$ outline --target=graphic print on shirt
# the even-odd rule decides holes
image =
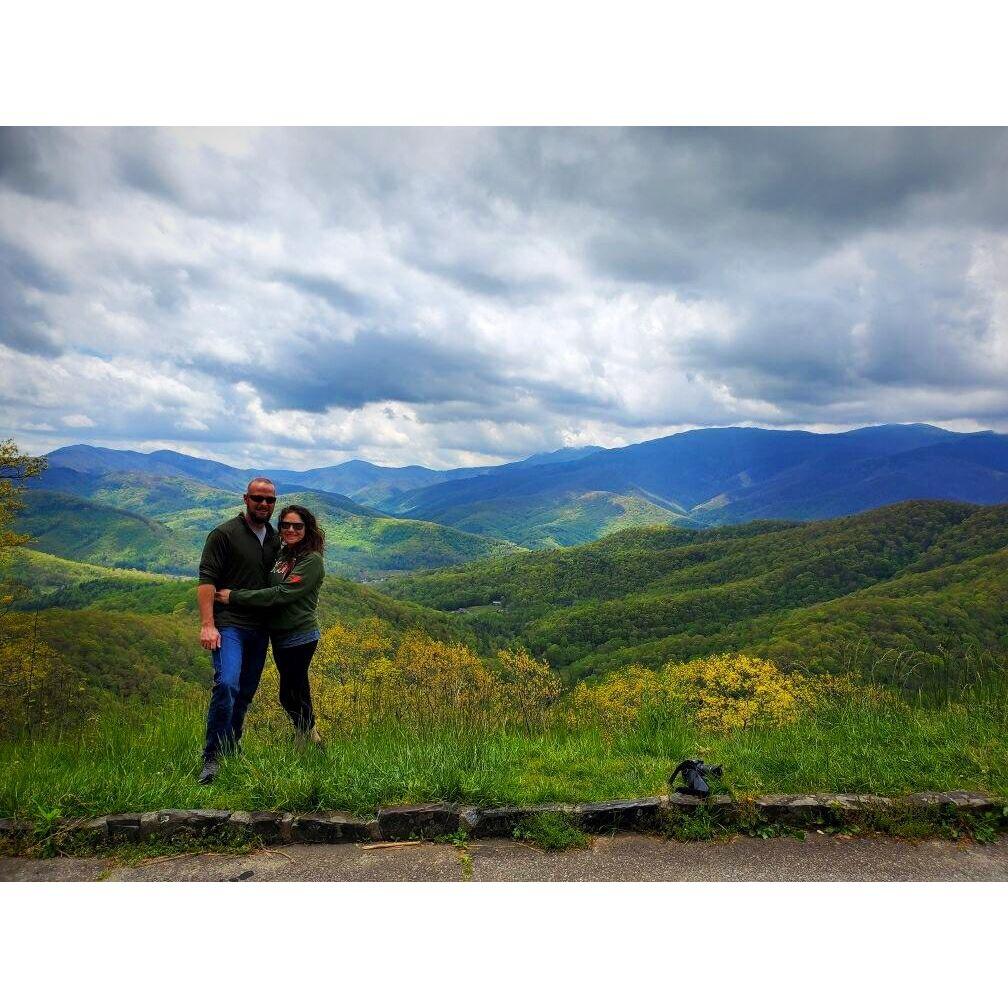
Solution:
[[[296,564],[295,558],[279,558],[273,566],[273,573],[278,576],[281,580],[289,584],[294,584],[299,583],[304,579],[299,575],[292,575],[291,572],[294,568]]]

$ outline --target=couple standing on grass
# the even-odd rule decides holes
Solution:
[[[258,686],[270,643],[279,677],[279,700],[301,737],[321,744],[315,725],[307,670],[321,636],[315,612],[323,576],[324,534],[311,511],[299,505],[287,505],[280,511],[277,534],[269,523],[276,503],[275,485],[268,478],[256,478],[249,483],[244,497],[245,511],[215,528],[208,535],[199,566],[198,602],[201,621],[200,644],[211,652],[214,675],[199,784],[210,784],[218,774],[220,758],[235,749],[240,742],[245,716]]]

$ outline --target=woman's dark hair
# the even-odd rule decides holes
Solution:
[[[297,554],[312,552],[323,553],[325,539],[323,530],[318,524],[314,514],[302,505],[293,504],[282,507],[278,521],[283,521],[286,516],[291,513],[297,514],[305,524],[304,536],[294,549]]]

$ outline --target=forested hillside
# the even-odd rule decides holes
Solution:
[[[152,702],[171,693],[210,684],[210,657],[199,647],[195,580],[76,563],[32,550],[14,549],[2,573],[5,590],[14,597],[2,619],[6,644],[15,648],[18,664],[33,675],[50,677],[57,692],[72,690],[82,708],[131,697]],[[330,575],[324,583],[319,602],[319,621],[325,627],[336,621],[351,627],[365,620],[380,620],[395,633],[418,627],[437,639],[475,641],[470,632],[452,616],[390,598],[365,586]]]
[[[602,491],[587,491],[494,499],[472,505],[434,509],[430,516],[435,521],[477,534],[502,538],[532,549],[552,548],[580,544],[619,530],[657,524],[695,524],[679,509],[665,507],[639,497]]]
[[[144,474],[68,475],[65,469],[52,477],[51,484],[74,488],[74,494],[32,489],[24,493],[25,508],[19,517],[19,529],[30,535],[40,551],[74,560],[108,566],[178,574],[194,574],[205,538],[211,528],[242,510],[241,495],[218,490],[181,477]],[[326,560],[332,573],[362,579],[383,572],[442,566],[518,550],[516,545],[432,522],[389,517],[337,494],[320,491],[304,491],[283,496],[284,502],[304,504],[315,512],[327,534]]]
[[[877,647],[919,648],[958,647],[970,641],[987,648],[1008,649],[1008,509],[928,501],[895,505],[852,517],[800,525],[769,521],[705,530],[655,528],[621,532],[591,544],[405,577],[386,584],[388,593],[459,614],[483,640],[501,644],[522,640],[571,678],[639,661],[651,664],[673,658],[688,658],[728,649],[745,649],[826,670],[843,661],[843,652],[865,636]]]
[[[191,538],[177,536],[161,521],[123,510],[95,503],[72,495],[41,490],[31,490],[23,493],[25,506],[18,518],[18,530],[31,536],[33,544],[41,551],[66,558],[105,566],[178,573],[192,572],[200,554]]]

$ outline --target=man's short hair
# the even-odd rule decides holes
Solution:
[[[270,485],[275,491],[276,489],[274,482],[270,478],[262,476],[258,476],[249,481],[246,490],[246,494],[250,492],[253,485],[257,483],[265,483]]]

